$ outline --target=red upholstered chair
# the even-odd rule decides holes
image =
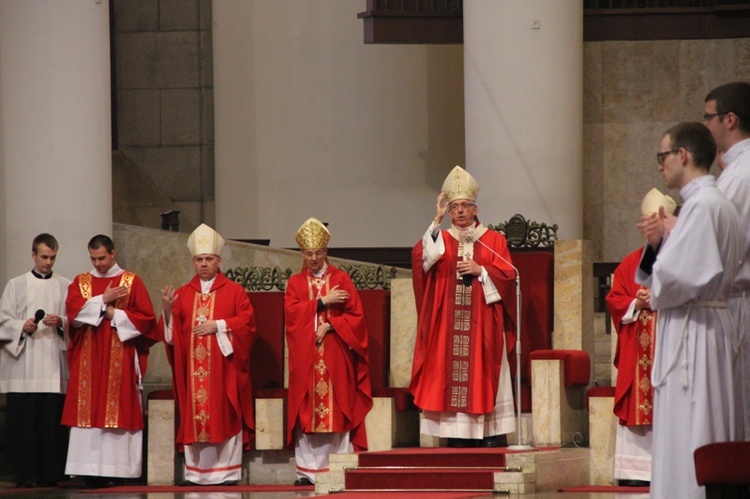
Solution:
[[[737,442],[720,442],[704,445],[694,451],[694,458],[697,481],[699,485],[706,486],[706,499],[745,499],[750,498],[750,441],[739,441]]]
[[[521,359],[522,363],[521,376],[522,381],[521,404],[522,412],[531,412],[531,351],[551,349],[551,337],[553,326],[554,276],[554,252],[548,249],[529,249],[511,248],[511,254],[512,262],[518,269],[521,281],[522,300],[521,347]],[[516,369],[515,365],[516,359],[515,354],[511,354],[509,358],[512,376],[515,378]]]

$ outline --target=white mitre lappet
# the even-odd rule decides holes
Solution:
[[[213,229],[205,224],[201,224],[191,234],[187,242],[187,246],[193,257],[202,254],[211,254],[220,256],[226,240]]]
[[[662,193],[657,188],[652,188],[643,199],[641,205],[641,211],[642,215],[648,215],[660,212],[659,209],[662,205],[665,209],[665,213],[673,214],[676,208],[676,202],[669,196]]]
[[[455,166],[453,170],[449,173],[444,182],[441,191],[447,194],[447,202],[449,203],[457,199],[467,199],[475,202],[479,191],[479,185],[475,178],[464,169],[459,166]]]

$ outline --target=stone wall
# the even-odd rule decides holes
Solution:
[[[159,209],[168,208],[180,210],[182,230],[189,232],[202,221],[214,225],[213,79],[212,71],[211,18],[211,0],[113,0],[113,56],[116,135],[113,146],[120,154],[114,158],[117,165],[129,166],[125,187],[115,185],[114,212],[116,222],[152,227],[160,227]],[[154,186],[154,196],[145,195],[142,186],[149,182]]]
[[[702,121],[705,94],[716,86],[733,80],[750,80],[750,39],[587,42],[584,46],[584,238],[593,241],[595,261],[619,261],[629,252],[642,245],[642,240],[635,226],[640,214],[640,200],[653,187],[664,188],[655,157],[663,132],[679,121]],[[678,192],[667,192],[678,200]]]

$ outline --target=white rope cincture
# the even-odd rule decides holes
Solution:
[[[660,380],[652,379],[652,384],[654,388],[663,386],[666,378],[675,366],[677,362],[678,357],[682,352],[682,360],[680,363],[680,383],[683,389],[688,387],[688,376],[687,347],[686,342],[688,334],[688,322],[690,315],[692,309],[697,307],[704,308],[728,308],[728,303],[724,301],[696,301],[687,303],[687,309],[682,327],[680,341],[666,370]]]

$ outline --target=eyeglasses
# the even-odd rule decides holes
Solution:
[[[673,154],[679,152],[679,149],[673,149],[673,150],[662,152],[656,153],[656,155],[657,161],[660,166],[664,164],[666,158],[669,154]]]
[[[475,204],[473,203],[454,203],[449,205],[449,210],[451,211],[455,211],[459,209],[459,208],[463,210],[467,210],[470,208],[475,206]]]
[[[716,113],[707,113],[703,114],[703,117],[704,121],[709,121],[713,119],[715,117],[728,114],[730,112],[720,112]]]
[[[314,251],[310,250],[306,250],[302,252],[303,257],[310,259],[314,257],[321,258],[325,256],[327,251],[319,250]]]

